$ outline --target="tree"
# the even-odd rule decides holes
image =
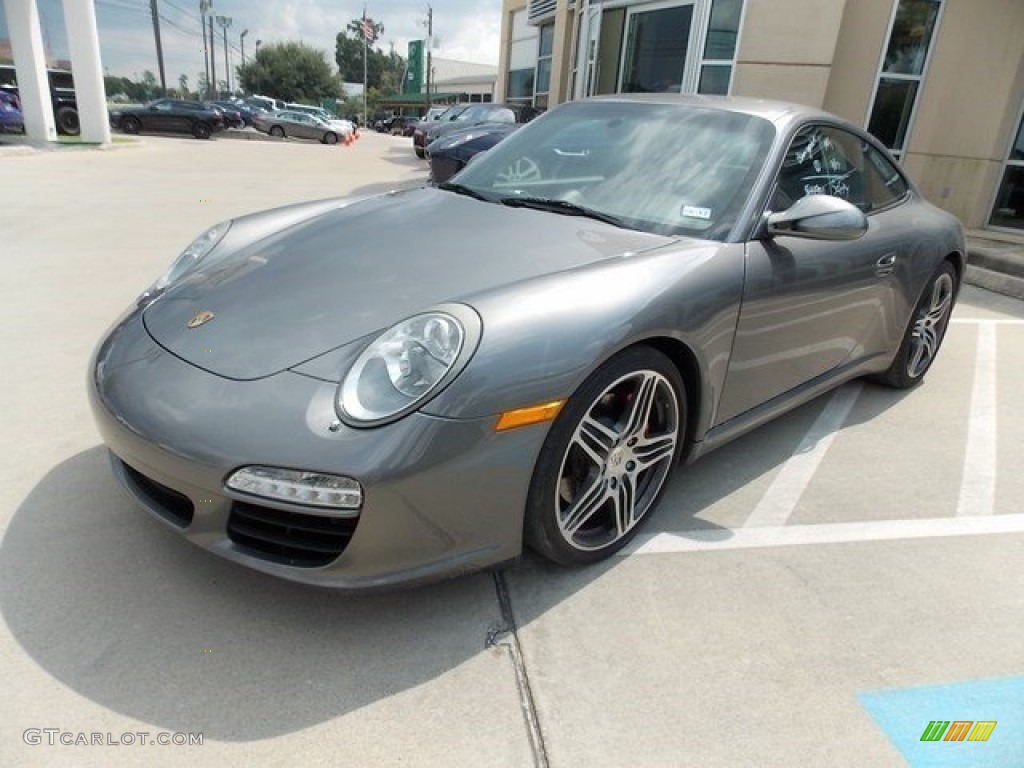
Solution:
[[[362,30],[362,19],[357,18],[350,21],[345,30],[337,34],[335,59],[344,82],[363,82],[364,65],[363,61],[364,41]],[[404,71],[405,63],[404,59],[393,52],[389,56],[371,45],[366,48],[366,78],[368,87],[384,93],[393,93],[397,91]],[[374,40],[381,40],[384,30],[383,23],[368,20],[374,31]]]
[[[182,98],[188,98],[189,91],[188,78],[187,74],[181,74],[179,77],[179,88]]]
[[[341,95],[341,85],[337,76],[332,72],[323,52],[302,43],[288,42],[261,46],[251,59],[237,69],[239,81],[246,92],[263,94],[276,98],[294,102],[317,102],[325,98],[336,98]]]

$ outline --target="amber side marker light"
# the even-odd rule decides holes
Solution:
[[[565,399],[517,409],[505,412],[500,415],[495,427],[495,431],[504,431],[547,421],[554,419],[558,414],[565,403]]]

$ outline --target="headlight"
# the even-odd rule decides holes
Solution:
[[[433,152],[455,148],[485,135],[486,131],[470,131],[456,136],[437,139],[432,148]]]
[[[481,326],[479,318],[473,310],[463,305],[447,305],[442,308],[413,316],[393,326],[374,341],[360,354],[341,383],[337,396],[338,413],[347,424],[360,427],[375,426],[395,420],[420,406],[443,389],[464,367],[474,352],[480,338]]]
[[[166,272],[153,285],[146,293],[152,293],[160,291],[174,283],[193,268],[212,251],[227,233],[231,225],[231,221],[226,221],[213,226],[198,237],[181,253]]]

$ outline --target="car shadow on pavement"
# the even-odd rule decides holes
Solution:
[[[263,739],[313,726],[426,682],[479,654],[501,621],[491,574],[483,573],[404,591],[356,595],[299,585],[257,573],[222,560],[178,537],[141,511],[112,479],[105,449],[97,445],[52,468],[15,512],[0,548],[0,610],[15,639],[35,662],[61,683],[102,706],[171,731],[203,733],[208,738],[235,742]]]
[[[421,169],[425,174],[428,170],[428,164],[427,160],[417,157],[412,147],[411,140],[408,143],[404,142],[399,145],[395,145],[388,148],[387,152],[382,155],[382,159],[390,163],[401,166],[410,168]]]
[[[489,642],[509,628],[495,592],[495,575],[485,572],[426,586],[383,593],[345,594],[288,582],[226,562],[184,540],[141,511],[112,478],[105,448],[98,446],[67,459],[43,477],[13,515],[0,548],[0,612],[20,646],[45,671],[66,686],[102,706],[169,731],[196,732],[223,741],[253,741],[296,731],[330,720],[441,676],[484,651]],[[697,517],[701,511],[786,461],[827,400],[827,395],[676,472],[662,507],[643,533],[713,531],[727,539],[730,529]],[[528,554],[496,579],[508,583],[514,621],[522,629],[623,563],[618,557],[587,568],[561,569]],[[904,393],[877,390],[861,416],[868,419],[897,403]]]

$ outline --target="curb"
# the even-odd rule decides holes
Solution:
[[[968,237],[967,247],[968,253],[968,263],[963,282],[1018,299],[1024,299],[1024,246],[1014,242],[992,241],[981,238]]]

